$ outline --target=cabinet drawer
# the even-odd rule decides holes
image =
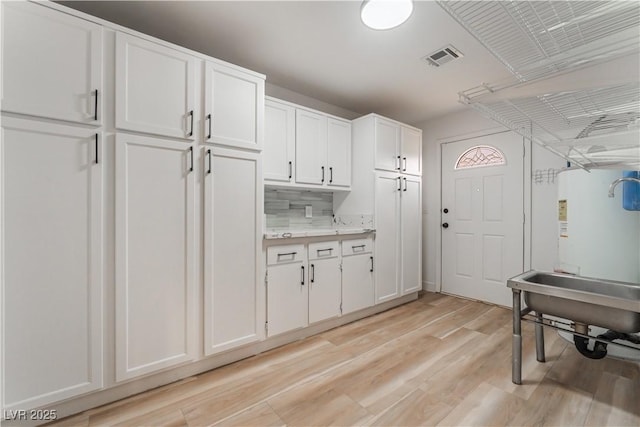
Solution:
[[[342,255],[345,256],[356,255],[360,254],[371,253],[372,249],[373,243],[371,238],[367,238],[363,239],[359,239],[345,240],[342,243]]]
[[[339,245],[338,241],[331,241],[325,242],[310,243],[308,247],[309,253],[309,260],[324,259],[330,258],[334,258],[339,256]]]
[[[275,265],[299,262],[304,262],[304,244],[296,244],[294,245],[272,246],[267,249],[267,265]]]

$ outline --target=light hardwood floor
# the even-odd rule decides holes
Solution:
[[[374,425],[378,426],[439,425],[452,426],[467,425],[640,426],[640,364],[607,358],[598,361],[585,358],[552,330],[545,328],[547,363],[541,364],[535,360],[533,326],[528,323],[523,324],[523,386],[511,384],[511,311],[502,308],[443,295],[427,293],[417,301],[279,348],[254,357],[62,420],[54,425],[113,426],[192,426],[215,425],[242,426],[323,425]]]

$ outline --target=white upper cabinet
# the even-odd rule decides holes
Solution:
[[[103,172],[101,135],[89,128],[4,117],[0,150],[2,154],[2,214],[3,228],[0,239],[3,270],[2,287],[3,318],[1,322],[4,354],[2,368],[3,408],[8,409],[33,408],[96,390],[102,386],[102,318]]]
[[[351,184],[351,122],[329,118],[328,123],[327,150],[328,186],[336,186],[349,187]]]
[[[375,168],[379,170],[393,171],[400,172],[404,174],[421,175],[422,173],[421,165],[422,161],[422,134],[420,130],[389,120],[376,116],[370,116],[374,123],[375,155]]]
[[[204,122],[205,141],[228,146],[257,150],[261,150],[263,145],[264,97],[264,78],[260,76],[241,71],[235,68],[208,61],[205,64],[205,99]]]
[[[196,262],[195,209],[195,180],[193,147],[183,143],[119,133],[116,137],[115,190],[115,238],[116,262],[115,266],[116,336],[116,380],[121,381],[191,360],[195,357]]]
[[[403,126],[401,128],[401,156],[402,166],[401,171],[406,174],[418,175],[422,175],[421,165],[422,161],[422,135],[420,131],[415,129]]]
[[[297,109],[296,114],[296,182],[306,184],[322,185],[328,180],[327,155],[327,117],[321,114],[305,110]]]
[[[375,117],[375,126],[374,130],[375,136],[375,168],[390,171],[398,171],[400,167],[400,157],[399,153],[400,141],[400,126],[396,123]]]
[[[194,139],[195,113],[195,77],[198,60],[194,57],[174,49],[136,37],[118,32],[116,36],[116,128],[177,138]]]
[[[324,188],[337,191],[350,189],[351,181],[352,145],[351,122],[316,111],[298,107],[294,104],[274,99],[267,99],[265,115],[265,147],[264,152],[265,160],[264,177],[268,184],[307,188]]]
[[[98,25],[73,16],[58,12],[32,2],[21,2],[3,1],[1,5],[2,11],[2,89],[3,95],[1,107],[3,111],[88,124],[100,124],[102,120],[102,27]]]
[[[262,182],[260,176],[260,157],[258,153],[246,152],[215,147],[205,147],[204,176],[205,203],[204,212],[204,308],[205,355],[209,355],[259,340],[262,336],[263,327],[258,325],[258,314],[265,295],[257,293],[265,287],[259,279],[262,264],[258,262],[262,247]]]
[[[287,183],[295,181],[294,171],[295,151],[295,108],[289,105],[268,99],[265,103],[265,144],[263,153],[264,161],[264,179],[272,181],[285,182]]]

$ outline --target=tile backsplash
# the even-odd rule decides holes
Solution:
[[[290,189],[281,189],[265,188],[264,199],[264,210],[266,217],[266,229],[299,229],[328,228],[333,227],[333,193],[329,192],[321,192]],[[311,218],[305,218],[305,207],[311,206],[312,214]]]

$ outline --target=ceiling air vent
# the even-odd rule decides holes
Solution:
[[[423,58],[428,64],[437,67],[439,67],[447,63],[460,58],[464,56],[462,53],[451,45],[449,45],[428,55]]]

